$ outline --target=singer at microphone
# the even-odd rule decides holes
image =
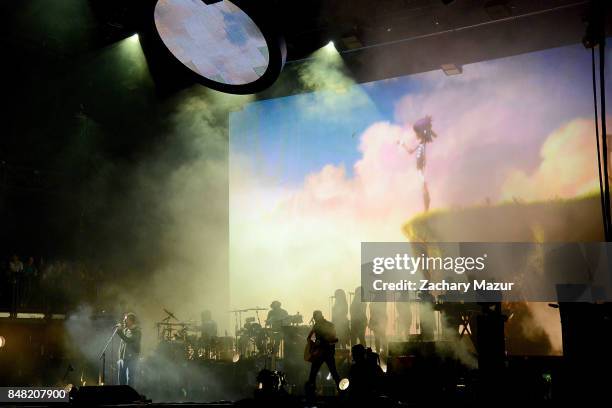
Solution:
[[[141,343],[141,332],[140,328],[137,324],[137,320],[135,314],[130,312],[125,315],[122,323],[116,325],[117,335],[121,338],[121,342],[119,348],[118,375],[119,385],[129,385],[133,387],[137,370],[137,365],[140,353]]]

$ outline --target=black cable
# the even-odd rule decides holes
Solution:
[[[602,32],[599,44],[600,58],[599,62],[600,76],[600,90],[601,112],[601,134],[602,138],[603,160],[604,190],[604,203],[606,207],[608,218],[608,222],[607,227],[609,232],[612,227],[612,223],[610,219],[610,196],[609,187],[608,164],[608,157],[606,123],[605,94],[605,33]],[[610,241],[607,236],[607,241]]]
[[[592,47],[592,77],[593,89],[594,109],[595,125],[596,139],[597,155],[598,171],[600,191],[600,201],[602,213],[605,240],[609,242],[608,215],[605,204],[603,182],[602,179],[602,175],[601,154],[599,138],[599,127],[598,118],[597,97],[596,72],[595,53],[595,49]]]

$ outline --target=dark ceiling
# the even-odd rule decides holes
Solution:
[[[301,1],[259,0],[256,7],[268,17],[269,25],[283,33],[287,43],[289,63],[302,60],[332,39],[359,82],[434,69],[445,63],[462,64],[579,42],[585,31],[584,19],[587,14],[590,2],[586,0],[456,0],[447,5],[442,0],[305,0]],[[74,1],[27,0],[16,2],[3,2],[0,6],[10,31],[2,37],[3,48],[16,51],[23,60],[44,61],[46,70],[70,62],[76,57],[111,44],[149,26],[149,22],[144,21],[145,10],[155,4],[155,0],[104,0]],[[380,69],[371,69],[373,60],[380,60]],[[237,0],[236,3],[247,3],[253,8],[251,0]]]
[[[186,90],[193,83],[168,69],[147,44],[146,35],[140,37],[151,75],[135,77],[130,61],[119,58],[113,44],[151,25],[144,12],[155,4],[155,0],[22,0],[0,2],[4,31],[0,37],[2,52],[3,94],[8,106],[3,112],[4,125],[0,142],[0,249],[22,253],[78,253],[87,235],[90,253],[100,252],[100,248],[128,248],[141,238],[142,226],[152,223],[151,203],[143,201],[130,177],[147,163],[155,163],[164,157],[169,171],[190,159],[190,145],[180,145],[175,129],[168,129]],[[438,0],[240,0],[261,8],[268,17],[268,25],[285,35],[289,57],[282,78],[287,83],[256,95],[261,99],[305,91],[295,83],[298,75],[292,75],[312,52],[333,40],[352,76],[359,82],[436,69],[447,62],[458,65],[579,42],[585,33],[584,19],[590,7],[587,1],[557,0],[456,0],[447,5]],[[228,155],[226,149],[209,151],[211,157]],[[226,123],[227,112],[214,119],[219,123]]]

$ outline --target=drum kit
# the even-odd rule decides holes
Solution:
[[[260,319],[259,312],[268,309],[257,307],[229,311],[235,315],[235,341],[237,352],[246,358],[259,357],[272,357],[281,358],[283,353],[283,334],[279,327],[275,328],[266,326]],[[302,317],[299,313],[295,315],[287,316],[281,323],[282,327],[301,323],[303,321]],[[250,312],[254,312],[255,316],[247,317],[242,325],[242,314]]]
[[[174,361],[189,361],[206,360],[231,361],[234,357],[234,341],[233,337],[227,336],[222,337],[205,335],[201,324],[194,321],[180,321],[171,313],[164,309],[168,316],[160,322],[156,323],[158,340],[158,352]],[[173,319],[177,321],[169,321]]]
[[[206,335],[205,331],[200,323],[195,321],[181,321],[173,314],[164,308],[167,315],[162,321],[156,323],[158,340],[158,352],[174,361],[213,361],[236,362],[242,358],[274,357],[281,358],[283,351],[283,333],[285,328],[301,324],[303,320],[301,314],[291,315],[283,320],[282,330],[276,331],[269,327],[260,319],[259,312],[268,309],[257,307],[230,311],[235,317],[235,337],[227,336],[214,336]],[[243,314],[254,312],[255,316],[245,317],[243,325]]]

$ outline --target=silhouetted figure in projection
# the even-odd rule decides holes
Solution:
[[[362,295],[361,297],[362,288],[358,286],[355,290],[355,294],[350,306],[350,322],[351,344],[353,346],[357,344],[366,345],[366,339],[365,334],[367,326],[367,317],[366,313],[367,303],[362,301]]]
[[[338,338],[338,346],[343,349],[350,345],[350,336],[348,314],[348,306],[347,297],[345,291],[341,289],[337,289],[334,294],[334,303],[332,309],[332,323],[334,324]]]
[[[316,386],[316,377],[323,363],[326,364],[334,380],[337,388],[340,382],[340,378],[336,368],[335,359],[335,345],[338,341],[335,328],[333,323],[325,319],[321,311],[317,310],[313,312],[312,320],[314,324],[306,339],[307,343],[304,358],[311,363],[311,367],[308,381],[306,385],[306,395],[310,398],[314,397]]]
[[[380,354],[383,354],[383,351],[386,350],[386,332],[388,319],[387,316],[387,302],[370,302],[369,306],[370,312],[370,319],[368,325],[374,334],[375,340],[375,351]]]
[[[427,183],[424,174],[426,163],[426,145],[431,142],[438,136],[432,129],[432,120],[431,116],[427,116],[414,122],[413,128],[418,143],[416,147],[410,148],[405,145],[403,141],[398,141],[398,144],[406,149],[411,154],[416,152],[416,166],[423,185],[423,194],[424,210],[428,211],[430,204],[430,197]]]

